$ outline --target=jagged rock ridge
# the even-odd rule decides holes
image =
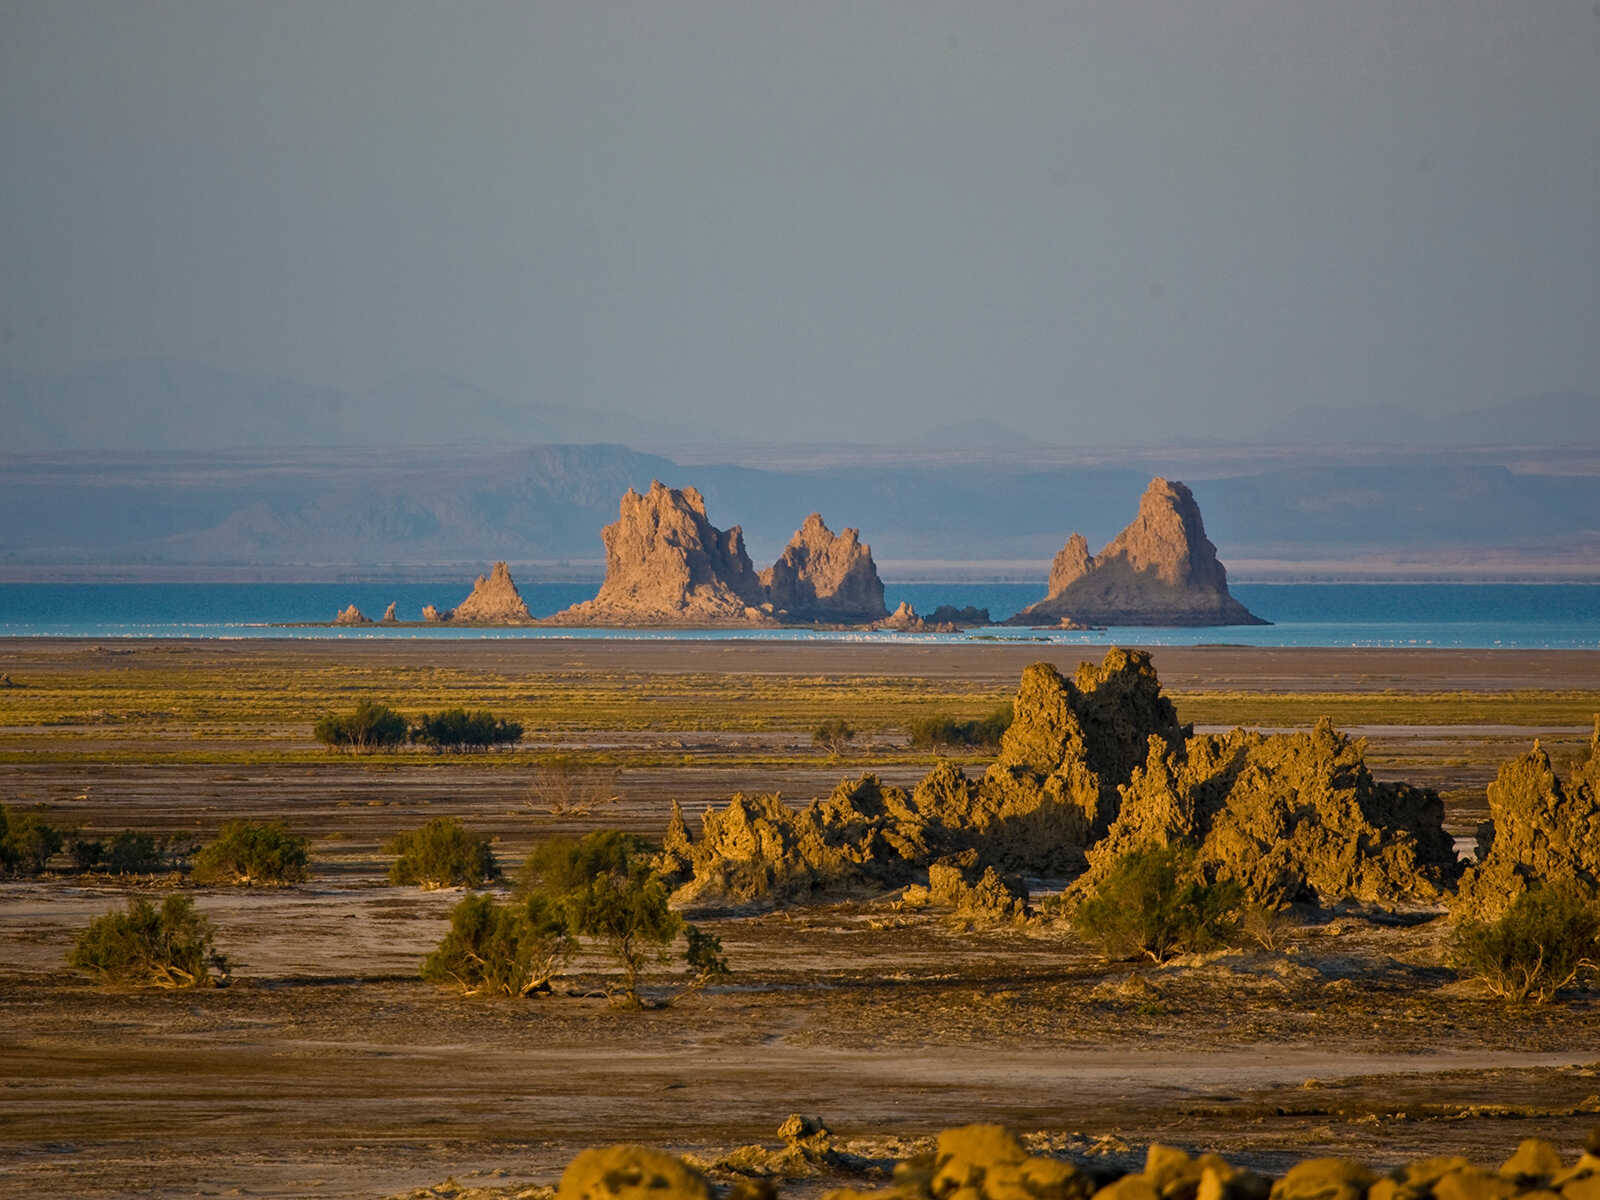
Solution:
[[[1228,594],[1226,571],[1205,531],[1200,511],[1188,486],[1156,476],[1142,495],[1138,516],[1098,556],[1091,556],[1082,534],[1074,533],[1053,560],[1047,597],[1010,618],[1008,625],[1055,625],[1065,618],[1087,625],[1174,625],[1189,626],[1266,624]]]
[[[759,607],[766,602],[765,591],[747,553],[739,525],[721,531],[708,520],[704,498],[696,488],[674,489],[655,480],[645,495],[630,488],[621,499],[618,520],[601,531],[607,559],[605,580],[594,599],[573,606],[549,620],[558,624],[639,624],[758,623],[771,618]]]
[[[871,621],[885,616],[884,591],[869,546],[861,542],[857,528],[847,528],[837,535],[830,530],[819,513],[813,512],[796,532],[773,566],[760,573],[760,581],[774,610],[793,619],[810,620]]]
[[[772,567],[758,574],[750,561],[739,525],[722,531],[709,521],[703,495],[694,488],[674,489],[655,480],[645,495],[630,489],[620,503],[618,520],[601,531],[607,554],[606,578],[594,599],[574,606],[549,619],[553,624],[637,625],[770,624],[779,620],[861,622],[884,616],[883,587],[869,548],[852,528],[835,535],[816,512],[809,516]]]

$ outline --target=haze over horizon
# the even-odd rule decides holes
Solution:
[[[1587,0],[1517,7],[1487,3],[1174,5],[569,5],[377,3],[242,5],[11,0],[0,17],[0,266],[0,409],[16,448],[274,444],[287,426],[315,445],[406,430],[403,440],[611,438],[646,445],[678,437],[891,441],[979,417],[1048,442],[1111,443],[1289,429],[1317,441],[1345,419],[1450,430],[1456,416],[1550,393],[1581,419],[1600,395],[1600,9]],[[169,395],[123,378],[165,370],[186,381]],[[64,404],[61,380],[91,381]]]

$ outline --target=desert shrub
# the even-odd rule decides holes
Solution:
[[[840,755],[856,737],[856,730],[842,718],[829,718],[816,726],[812,734],[813,744],[833,755]]]
[[[1012,706],[1008,704],[997,708],[984,717],[966,720],[957,720],[942,714],[914,719],[906,726],[912,748],[978,748],[998,746],[1013,718]]]
[[[518,723],[497,719],[487,710],[468,711],[460,707],[433,714],[422,714],[412,725],[409,736],[414,743],[422,743],[435,750],[461,752],[517,743],[522,737],[523,727]]]
[[[1079,904],[1072,918],[1074,927],[1111,958],[1149,957],[1158,963],[1177,953],[1203,951],[1227,943],[1238,927],[1244,895],[1241,886],[1230,880],[1208,882],[1197,872],[1193,853],[1173,848],[1146,848],[1122,856],[1096,888]]]
[[[407,735],[407,724],[405,718],[388,706],[369,700],[361,700],[350,714],[325,716],[315,724],[313,732],[316,740],[330,747],[365,752],[401,745]]]
[[[62,848],[64,837],[63,832],[45,822],[41,814],[0,805],[0,874],[36,875],[43,872],[49,861]]]
[[[213,969],[226,976],[227,961],[214,950],[212,923],[198,912],[189,898],[175,895],[167,897],[159,908],[148,899],[130,898],[125,912],[112,911],[97,919],[79,933],[68,956],[69,965],[96,974],[104,982],[168,988],[204,986],[212,982]]]
[[[211,885],[258,885],[279,886],[302,882],[308,877],[308,856],[306,839],[293,835],[282,822],[261,823],[235,820],[223,826],[216,839],[202,847],[194,856],[191,877],[195,883]]]
[[[1513,1003],[1548,1003],[1562,987],[1587,984],[1600,969],[1600,906],[1567,888],[1545,887],[1524,891],[1496,921],[1465,920],[1454,929],[1450,955],[1455,966],[1465,975],[1480,979],[1494,995]]]
[[[421,828],[399,834],[386,844],[385,851],[397,855],[389,874],[390,883],[397,885],[419,885],[424,888],[479,885],[498,876],[499,871],[487,837],[469,830],[454,818],[440,817],[429,821]]]
[[[554,816],[587,816],[596,809],[616,804],[620,799],[620,771],[614,766],[584,764],[566,756],[555,756],[534,767],[525,794],[526,803],[531,807]]]
[[[562,917],[542,897],[532,896],[501,904],[486,894],[465,896],[452,910],[450,929],[432,954],[424,962],[420,973],[425,980],[458,986],[465,994],[496,994],[520,997],[548,988],[576,948]]]
[[[666,962],[670,946],[683,935],[689,978],[677,995],[697,989],[728,972],[719,939],[689,924],[669,907],[669,884],[655,868],[655,848],[641,837],[616,831],[600,831],[579,839],[551,839],[536,846],[524,867],[521,885],[522,894],[540,900],[553,912],[557,912],[572,935],[595,939],[622,968],[624,983],[614,1000],[632,1007],[642,1007],[641,982],[644,970],[652,962]]]
[[[105,843],[99,840],[92,840],[79,836],[74,836],[68,842],[67,851],[76,869],[82,872],[93,871],[100,867],[104,861],[106,849]]]
[[[77,868],[85,872],[99,870],[110,874],[125,875],[153,874],[176,866],[184,852],[180,845],[152,834],[133,831],[124,831],[117,834],[108,842],[75,836],[69,843],[68,850]]]

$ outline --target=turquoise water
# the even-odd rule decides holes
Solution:
[[[1600,648],[1600,584],[1238,584],[1232,591],[1249,609],[1274,622],[1272,626],[1193,629],[1127,628],[1091,632],[997,629],[921,635],[795,629],[690,631],[648,630],[377,628],[279,627],[286,622],[325,622],[352,601],[374,619],[394,600],[402,620],[417,620],[423,605],[452,606],[470,590],[459,579],[415,584],[0,584],[0,636],[392,638],[570,638],[966,641],[996,639],[1091,645],[1115,642],[1154,645],[1217,643],[1269,646],[1406,646],[1476,648]],[[986,606],[996,621],[1042,596],[1043,584],[889,584],[885,585],[889,608],[907,599],[922,613],[942,604]],[[546,583],[521,588],[534,615],[547,615],[593,595],[595,584]]]

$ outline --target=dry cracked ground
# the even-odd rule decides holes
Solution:
[[[311,837],[315,871],[307,887],[259,892],[190,889],[236,966],[232,986],[198,993],[115,992],[88,985],[63,966],[73,931],[129,894],[128,885],[68,877],[0,883],[0,1195],[29,1196],[191,1195],[384,1197],[454,1178],[505,1188],[553,1181],[578,1148],[624,1139],[711,1156],[743,1143],[769,1141],[790,1111],[820,1114],[849,1145],[892,1158],[947,1126],[993,1119],[1114,1160],[1156,1138],[1273,1171],[1306,1154],[1346,1153],[1380,1166],[1447,1151],[1499,1162],[1526,1136],[1548,1136],[1570,1156],[1600,1118],[1600,1000],[1579,994],[1544,1008],[1511,1009],[1480,994],[1443,965],[1444,925],[1435,914],[1314,913],[1277,948],[1236,950],[1162,965],[1106,964],[1057,926],[962,930],[937,910],[904,911],[889,897],[712,920],[735,973],[726,983],[660,1012],[630,1013],[606,1005],[604,960],[581,958],[555,995],[519,1002],[463,998],[422,983],[415,974],[458,895],[388,887],[382,840],[443,812],[495,833],[500,860],[512,866],[542,833],[616,825],[659,834],[672,798],[694,811],[742,786],[812,796],[881,753],[907,781],[924,771],[886,720],[840,763],[815,753],[785,705],[830,681],[871,709],[903,693],[925,706],[954,688],[977,703],[1015,683],[1027,648],[763,647],[711,651],[665,646],[200,646],[180,655],[137,642],[117,656],[77,643],[1,644],[0,667],[26,686],[0,698],[0,798],[41,802],[58,818],[92,827],[206,831],[232,816],[280,816]],[[1184,719],[1219,725],[1259,695],[1265,724],[1304,725],[1287,696],[1343,697],[1342,724],[1367,726],[1378,771],[1444,787],[1454,833],[1469,835],[1496,762],[1540,734],[1559,758],[1585,743],[1600,656],[1216,650],[1157,651],[1157,666]],[[216,690],[231,680],[308,696],[345,672],[358,692],[373,670],[455,671],[465,695],[511,713],[583,685],[594,720],[543,721],[532,729],[540,749],[647,744],[619,756],[621,801],[589,814],[552,815],[527,788],[536,754],[375,763],[306,756],[307,729],[270,706],[220,717],[183,713],[185,687]],[[693,672],[710,708],[733,691],[776,715],[738,728],[679,728],[680,718],[618,718]],[[591,703],[596,680],[615,677],[618,703]]]

